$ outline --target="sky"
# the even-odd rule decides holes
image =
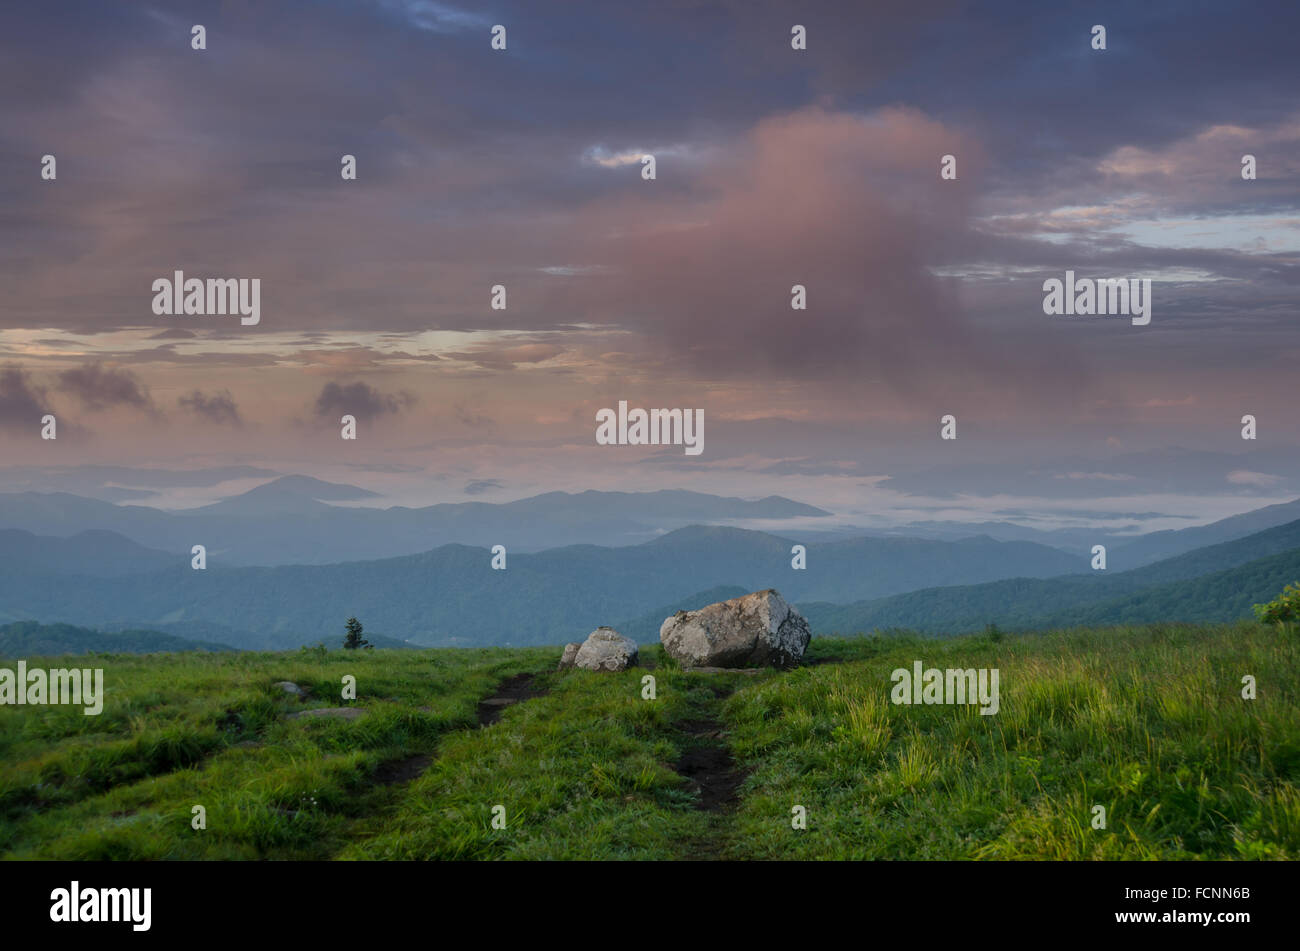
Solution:
[[[52,487],[73,472],[115,487],[150,483],[160,505],[195,505],[288,472],[375,489],[382,504],[509,500],[551,490],[684,488],[750,497],[780,494],[878,524],[939,517],[1180,527],[1300,496],[1300,423],[1295,408],[1300,290],[1300,7],[1293,3],[1047,3],[869,2],[442,3],[430,0],[3,4],[0,17],[0,488]],[[1044,315],[1043,281],[1076,275],[1152,281],[1151,323]],[[705,449],[596,445],[596,411],[619,404],[704,410]],[[260,280],[261,318],[154,314],[152,282],[179,269],[188,277]],[[131,476],[123,470],[207,470],[211,478]],[[340,439],[341,415],[357,417],[358,439]],[[807,310],[791,310],[792,285],[807,287]],[[957,439],[940,439],[940,417],[955,415]],[[40,439],[46,412],[58,419],[57,440]],[[1241,439],[1244,414],[1257,417],[1257,440]],[[341,177],[342,155],[356,156],[356,180]],[[791,49],[793,25],[806,27],[806,49]],[[43,155],[56,156],[56,178],[41,178]],[[205,26],[206,49],[191,48],[193,25]],[[506,287],[506,309],[491,308],[493,286]],[[940,177],[942,156],[954,156],[956,179]],[[1106,27],[1106,49],[1093,49],[1093,26]],[[1256,178],[1241,177],[1245,154],[1256,157]],[[506,49],[491,48],[495,25],[505,26]],[[655,155],[655,179],[642,178],[644,154]]]

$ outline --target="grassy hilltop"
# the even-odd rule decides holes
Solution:
[[[894,637],[813,640],[805,667],[789,672],[704,674],[679,671],[654,650],[643,652],[643,668],[617,674],[553,671],[559,648],[84,656],[64,661],[27,657],[28,666],[103,666],[108,694],[102,716],[84,716],[78,707],[0,707],[0,854],[10,858],[111,859],[617,859],[1011,858],[1015,859],[1300,858],[1300,643],[1260,624],[1159,625],[947,640]],[[1001,712],[981,717],[975,707],[893,705],[890,672],[917,660],[929,667],[999,668]],[[341,705],[364,711],[354,718],[288,717],[289,713]],[[509,679],[521,701],[507,706],[479,705]],[[312,691],[303,702],[274,685],[287,679]],[[358,701],[340,701],[341,680],[355,675]],[[1258,681],[1258,700],[1241,699],[1243,674]],[[1106,807],[1107,829],[1091,828],[1093,805]],[[641,699],[645,674],[656,677],[657,699]],[[193,806],[206,809],[207,829],[191,829]],[[807,829],[790,825],[795,805],[806,807]],[[492,827],[495,805],[504,806],[505,829]]]

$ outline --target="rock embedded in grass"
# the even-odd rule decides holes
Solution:
[[[576,641],[565,645],[562,656],[557,668],[558,670],[570,669],[574,667],[577,655],[582,645]]]
[[[312,718],[333,718],[347,720],[355,720],[362,716],[364,712],[362,708],[348,707],[338,708],[318,708],[288,714],[285,719]]]
[[[577,668],[598,671],[620,671],[636,665],[639,657],[639,649],[635,641],[608,627],[602,626],[591,633],[574,654],[573,666]],[[566,657],[569,650],[566,646]]]
[[[305,691],[295,683],[286,681],[278,682],[273,686],[280,688],[287,694],[301,698],[305,696]]]
[[[772,588],[735,599],[716,603],[694,611],[680,611],[663,621],[659,637],[666,651],[684,667],[741,668],[768,666],[786,668],[798,666],[811,638],[811,631],[807,621]]]

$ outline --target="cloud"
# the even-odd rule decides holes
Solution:
[[[1197,404],[1197,398],[1190,394],[1185,397],[1180,399],[1168,398],[1152,398],[1145,401],[1139,405],[1151,408],[1191,406]]]
[[[469,351],[444,353],[443,356],[448,359],[473,362],[484,369],[509,370],[521,363],[539,363],[554,357],[565,351],[563,347],[548,343],[534,343],[522,345],[497,347],[488,345]]]
[[[465,426],[477,429],[493,429],[496,424],[492,418],[486,415],[473,412],[464,401],[458,401],[453,406],[453,411],[456,421]]]
[[[234,399],[229,390],[221,390],[209,396],[196,388],[193,392],[178,399],[179,405],[190,410],[200,417],[210,422],[221,425],[243,426],[243,422]]]
[[[813,106],[768,117],[691,169],[689,183],[659,182],[590,202],[580,211],[574,246],[556,248],[568,260],[599,261],[603,269],[557,290],[547,305],[589,323],[636,331],[646,363],[668,358],[675,372],[709,380],[768,377],[788,380],[871,381],[901,394],[942,390],[969,392],[973,384],[1009,391],[1035,385],[1049,363],[1055,385],[1069,389],[1078,381],[1078,365],[1045,334],[1024,333],[1013,355],[970,326],[955,284],[931,272],[935,249],[950,249],[956,234],[971,234],[969,209],[980,173],[982,149],[976,140],[913,109],[893,107],[862,114]],[[939,181],[939,157],[952,152],[963,157],[958,182]],[[791,287],[799,283],[807,289],[807,310],[791,309]]]
[[[1273,486],[1285,481],[1285,477],[1246,470],[1234,470],[1227,475],[1227,481],[1232,484],[1243,485],[1265,488]]]
[[[448,33],[482,29],[486,30],[493,22],[478,14],[444,3],[431,0],[379,0],[379,7],[399,16],[418,29],[434,33]]]
[[[468,495],[479,495],[491,491],[503,488],[503,483],[495,479],[484,479],[482,480],[473,480],[467,483],[464,488],[464,493]]]
[[[282,358],[286,361],[305,365],[309,372],[356,373],[377,367],[386,362],[405,361],[432,362],[442,359],[435,354],[414,354],[404,351],[386,351],[364,346],[349,346],[330,349],[324,348],[302,349]]]
[[[596,165],[607,168],[615,168],[628,165],[640,164],[644,155],[653,154],[653,150],[634,149],[617,153],[611,153],[602,146],[596,146],[584,153],[584,160]]]
[[[124,406],[153,414],[157,413],[146,388],[135,374],[127,370],[107,367],[98,362],[91,362],[62,372],[58,377],[60,387],[78,399],[88,410],[99,411]]]
[[[335,421],[343,415],[352,415],[359,419],[372,419],[387,415],[396,414],[414,404],[416,398],[408,393],[386,394],[360,380],[346,384],[330,382],[324,385],[315,402],[314,413],[320,418]]]
[[[34,433],[38,432],[41,418],[47,411],[45,403],[45,390],[33,382],[22,368],[10,365],[0,369],[0,427],[17,430],[28,429]]]
[[[1212,209],[1231,215],[1260,206],[1269,200],[1283,201],[1294,207],[1294,181],[1300,173],[1300,113],[1293,113],[1263,127],[1250,128],[1223,123],[1206,126],[1180,139],[1149,148],[1126,144],[1118,147],[1100,159],[1096,167],[1110,188],[1142,188],[1145,195],[1171,197],[1161,201],[1168,209],[1201,214]],[[1262,166],[1247,196],[1243,197],[1240,173],[1242,156],[1253,153]]]
[[[1144,441],[1124,420],[1159,413],[1210,436],[1245,392],[1253,414],[1286,420],[1284,435],[1300,436],[1286,382],[1299,354],[1293,315],[1300,257],[1221,252],[1297,230],[1296,32],[1300,6],[1260,18],[1213,6],[1101,4],[1125,22],[1100,55],[1068,6],[1025,19],[1015,5],[885,0],[865,5],[813,0],[797,5],[811,41],[806,55],[790,51],[787,0],[678,0],[646,5],[567,3],[539,17],[525,0],[506,0],[490,18],[467,0],[377,0],[356,4],[227,2],[222,83],[194,69],[183,17],[148,6],[79,6],[80,31],[68,33],[53,4],[0,4],[0,26],[15,42],[6,72],[47,77],[7,95],[0,150],[10,156],[57,151],[77,192],[37,179],[7,193],[0,280],[9,290],[0,355],[55,373],[93,357],[131,368],[170,414],[194,386],[237,389],[269,441],[311,407],[326,380],[367,380],[389,393],[408,388],[463,437],[497,417],[503,438],[514,438],[518,412],[560,418],[588,397],[644,396],[648,405],[702,405],[718,423],[806,405],[809,422],[850,417],[927,420],[903,446],[923,456],[937,415],[960,406],[963,425],[1003,419],[1008,442],[1026,416],[1064,428],[1083,415],[1133,445]],[[1192,267],[1220,280],[1159,285],[1153,327],[1120,335],[1114,325],[1050,322],[1041,316],[1041,280],[1068,267],[1112,277]],[[268,294],[263,328],[217,319],[159,321],[149,313],[149,282],[179,266],[194,276],[260,276]],[[202,451],[176,430],[111,442],[122,453]],[[497,394],[451,413],[464,378],[516,371]],[[814,464],[841,451],[830,443],[769,453]],[[1144,408],[1141,401],[1182,397],[1188,378],[1199,381],[1195,407]],[[1160,217],[1176,213],[1224,244],[1190,250],[1191,227]],[[398,331],[412,339],[411,355],[367,350]],[[489,23],[510,24],[510,53],[488,50]],[[340,183],[337,155],[358,154],[361,181]],[[177,348],[123,353],[122,346],[148,334]],[[661,154],[656,182],[639,177],[641,148]],[[487,288],[508,284],[510,310],[490,310]],[[958,181],[939,180],[937,156],[958,156]],[[1240,180],[1240,153],[1258,155],[1260,179]],[[808,286],[809,310],[789,310],[789,286]],[[1217,38],[1217,69],[1203,69],[1203,37]],[[456,352],[427,374],[428,350]],[[236,7],[259,22],[231,30]],[[1060,107],[1087,88],[1086,110]],[[1112,405],[1093,413],[1094,393],[1111,394]],[[303,343],[272,343],[300,331]]]
[[[1082,480],[1118,481],[1133,481],[1135,476],[1128,474],[1097,472],[1089,472],[1071,471],[1073,472],[1057,473],[1053,474],[1053,478],[1059,479]]]

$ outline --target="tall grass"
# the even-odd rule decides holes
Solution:
[[[1064,631],[1035,636],[903,642],[863,661],[811,667],[798,676],[769,680],[733,697],[726,708],[737,754],[756,770],[735,823],[752,856],[763,858],[985,858],[1012,859],[1300,858],[1296,783],[1300,776],[1300,649],[1271,628],[1244,623],[1212,627],[1180,625]],[[981,717],[975,707],[891,704],[891,671],[916,660],[928,667],[999,668],[1001,712]],[[795,803],[807,808],[808,830],[792,830],[788,817]],[[1243,700],[1241,677],[1250,674],[1258,679],[1259,699]],[[1094,805],[1105,808],[1106,829],[1093,828]],[[823,640],[820,649],[833,655],[840,645]]]

